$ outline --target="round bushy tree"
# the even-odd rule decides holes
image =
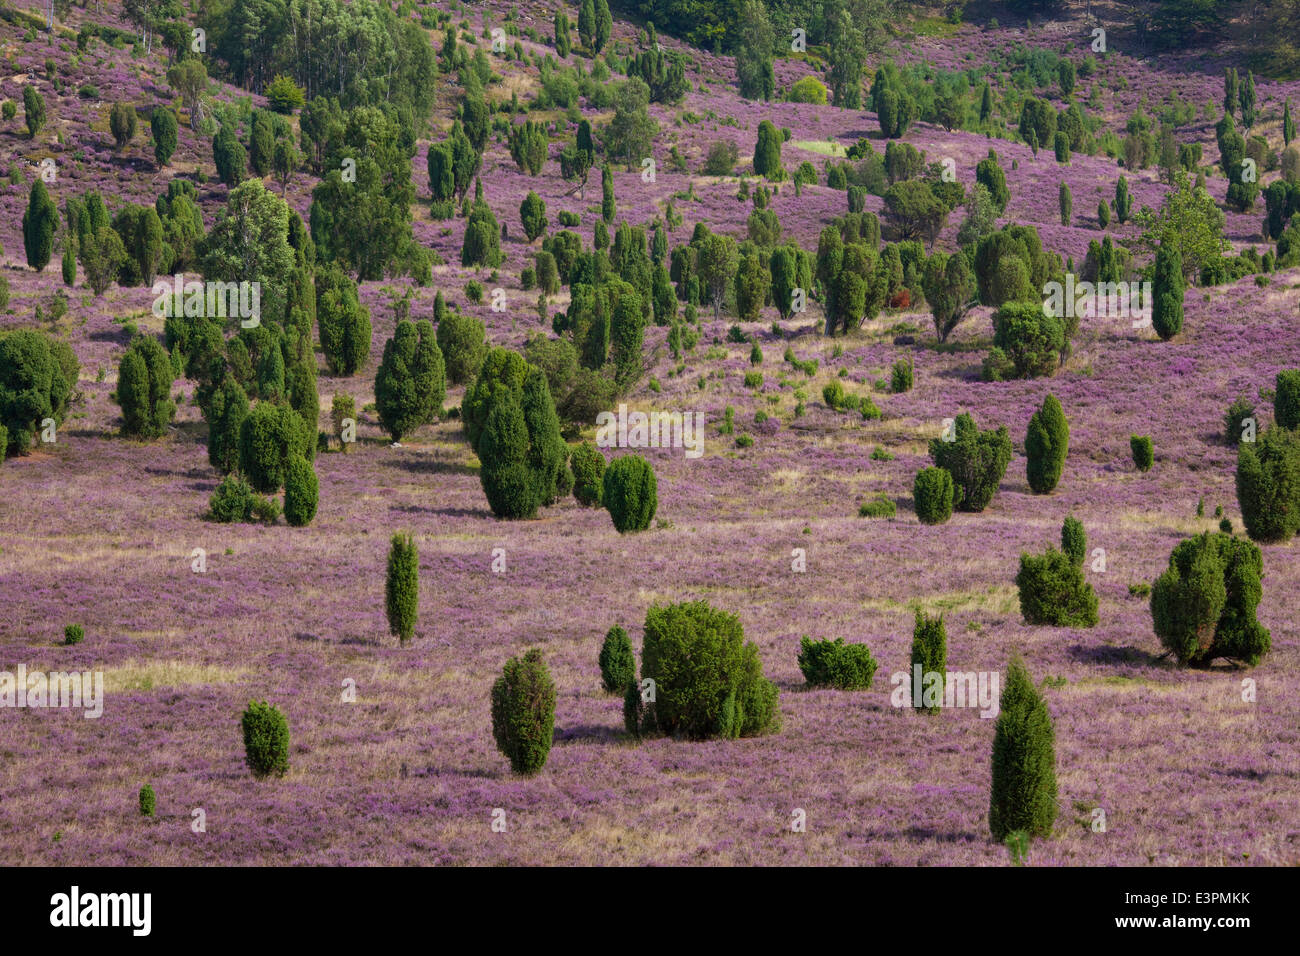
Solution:
[[[572,450],[570,461],[574,482],[573,494],[576,500],[584,506],[590,507],[602,504],[603,476],[606,469],[606,461],[604,455],[590,442],[584,442]]]
[[[1152,291],[1152,326],[1162,340],[1169,340],[1181,330],[1183,319],[1183,305],[1184,289],[1182,257],[1175,243],[1162,243],[1157,251]]]
[[[419,570],[418,565],[418,550],[410,534],[394,534],[391,539],[387,565],[385,589],[385,604],[390,633],[404,643],[413,637],[418,615]]]
[[[1152,586],[1150,603],[1154,629],[1161,642],[1182,664],[1203,668],[1219,657],[1254,665],[1271,649],[1271,635],[1256,619],[1256,609],[1261,598],[1262,555],[1258,547],[1229,533],[1206,533],[1180,542],[1171,552],[1168,568]]]
[[[1289,429],[1300,429],[1300,369],[1285,369],[1277,373],[1275,384],[1274,415],[1277,425]]]
[[[603,473],[601,500],[610,515],[617,530],[621,533],[648,529],[657,509],[657,483],[653,468],[645,459],[637,455],[627,455],[614,460],[608,466]]]
[[[283,486],[288,462],[294,457],[308,458],[309,447],[317,442],[316,430],[308,426],[296,412],[287,405],[263,401],[254,406],[240,424],[239,443],[239,468],[256,492],[273,493]]]
[[[1225,440],[1230,447],[1237,447],[1242,441],[1243,435],[1246,431],[1248,421],[1253,420],[1258,433],[1258,422],[1255,405],[1248,399],[1242,396],[1233,401],[1225,413],[1224,422],[1225,429],[1224,434]]]
[[[27,454],[40,429],[42,420],[50,418],[61,424],[78,373],[76,360],[66,343],[55,342],[37,330],[19,329],[0,333],[0,424],[7,430],[7,453],[9,457]]]
[[[1085,580],[1082,569],[1067,554],[1050,547],[1043,555],[1038,556],[1022,553],[1016,581],[1022,615],[1028,624],[1071,627],[1094,627],[1098,621],[1098,599],[1090,584]]]
[[[448,310],[438,323],[436,335],[437,343],[444,359],[447,382],[458,385],[472,381],[478,371],[486,352],[484,323],[479,319]]]
[[[544,234],[548,226],[545,202],[534,191],[530,191],[520,205],[520,218],[528,241],[532,242]]]
[[[247,165],[247,153],[231,127],[223,125],[213,139],[213,158],[219,180],[229,187],[237,186],[244,178]]]
[[[946,676],[946,632],[942,614],[934,618],[927,617],[918,607],[916,612],[911,650],[911,673],[915,673],[915,668],[920,665],[921,673],[922,699],[912,701],[913,708],[929,713],[938,713],[941,707]],[[938,674],[938,680],[933,680],[930,675]]]
[[[160,438],[176,414],[176,406],[170,399],[170,392],[175,376],[175,370],[170,357],[159,342],[151,336],[140,336],[132,342],[120,363],[118,382],[114,398],[122,410],[124,435],[145,439]]]
[[[1045,701],[1035,687],[1022,661],[1017,656],[1009,665],[994,732],[989,820],[992,837],[1002,842],[1013,832],[1022,831],[1032,836],[1047,837],[1057,816],[1057,786],[1055,774],[1054,729]]]
[[[272,775],[282,776],[287,772],[290,741],[290,734],[287,719],[278,708],[263,701],[250,701],[241,721],[246,755],[246,762],[255,777],[261,779]]]
[[[1082,523],[1072,516],[1067,516],[1063,523],[1061,531],[1061,540],[1062,550],[1076,566],[1081,567],[1087,554],[1086,533]]]
[[[1239,445],[1235,485],[1238,501],[1247,533],[1253,541],[1280,542],[1288,540],[1300,530],[1300,434],[1275,426],[1265,430],[1254,443],[1243,442]]]
[[[770,120],[764,120],[759,123],[756,146],[753,157],[754,174],[771,179],[781,179],[784,173],[781,163],[781,150],[783,141],[781,134]]]
[[[534,517],[539,504],[538,488],[529,465],[529,437],[523,409],[513,392],[506,392],[493,402],[479,445],[480,481],[493,514],[500,518],[515,519]]]
[[[1051,375],[1057,368],[1067,343],[1064,328],[1058,318],[1047,313],[1040,303],[1008,301],[993,315],[994,345],[1001,350],[1012,364],[1016,377],[1027,378]],[[1022,266],[1018,259],[1008,259],[1002,262]]]
[[[635,660],[632,645],[626,632],[617,625],[610,628],[603,642],[599,656],[599,663],[604,689],[610,693],[623,693],[629,682],[635,681]]]
[[[299,527],[307,525],[315,516],[318,503],[318,480],[312,464],[302,457],[293,457],[286,466],[284,512],[287,523],[292,526]]]
[[[504,665],[502,674],[492,686],[491,705],[493,734],[499,749],[508,759],[514,772],[523,775],[534,775],[544,766],[552,744],[556,695],[555,685],[538,649],[534,648],[526,652],[522,659],[513,657]]]
[[[928,467],[918,472],[914,481],[913,491],[916,515],[922,523],[931,525],[944,523],[951,517],[954,494],[954,487],[951,474],[942,467]]]
[[[671,605],[654,605],[647,611],[641,677],[654,681],[654,713],[659,731],[694,739],[756,736],[779,728],[778,689],[763,676],[756,644],[745,641],[739,618],[698,601]]]
[[[401,319],[397,324],[392,338],[386,343],[382,360],[375,381],[376,406],[381,425],[396,443],[421,425],[434,421],[440,415],[445,395],[445,366],[432,324],[426,319],[416,323]]]
[[[363,367],[369,355],[372,331],[369,310],[360,305],[355,282],[334,264],[317,270],[315,277],[316,310],[322,351],[333,373],[345,376],[353,375]]]
[[[110,131],[114,138],[116,146],[120,150],[126,146],[135,135],[137,128],[137,115],[134,105],[127,103],[114,103],[110,111]]]
[[[1028,483],[1033,491],[1040,494],[1050,493],[1058,484],[1068,452],[1069,426],[1059,401],[1050,392],[1045,398],[1041,407],[1031,416],[1025,441]]]

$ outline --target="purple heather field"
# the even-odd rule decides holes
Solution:
[[[626,400],[632,408],[704,413],[705,455],[646,449],[659,480],[656,522],[645,532],[620,536],[606,511],[567,499],[525,522],[494,519],[458,418],[423,427],[394,448],[374,414],[374,375],[395,323],[392,301],[412,290],[411,318],[431,318],[435,293],[485,322],[491,343],[517,348],[543,324],[519,278],[536,247],[524,240],[518,205],[530,189],[543,197],[554,230],[559,211],[578,213],[585,244],[601,214],[598,173],[581,201],[561,177],[556,156],[575,130],[562,109],[529,114],[558,125],[541,176],[522,174],[498,136],[489,141],[481,176],[486,200],[510,230],[499,280],[458,264],[465,219],[431,220],[425,138],[413,158],[414,237],[445,259],[428,288],[399,277],[360,284],[374,326],[369,363],[353,378],[332,377],[320,358],[322,429],[335,392],[348,391],[362,410],[355,448],[319,454],[320,509],[309,526],[212,523],[204,517],[218,481],[190,380],[173,428],[158,442],[126,441],[112,394],[130,323],[161,336],[149,289],[112,286],[98,299],[79,274],[65,317],[48,320],[60,262],[37,274],[25,265],[21,220],[40,159],[56,158],[55,202],[98,188],[111,205],[152,201],[175,175],[207,174],[198,196],[208,226],[225,203],[208,140],[181,123],[179,147],[166,168],[155,167],[147,123],[120,153],[107,129],[111,101],[179,105],[162,50],[141,57],[98,41],[79,56],[74,33],[86,19],[131,29],[109,2],[101,14],[74,5],[55,40],[0,20],[0,98],[19,102],[18,116],[0,124],[0,175],[15,166],[19,181],[0,180],[0,262],[12,292],[0,328],[40,327],[72,345],[82,366],[77,398],[56,440],[0,466],[0,670],[103,670],[105,711],[0,710],[0,863],[8,865],[547,864],[1009,865],[1008,850],[988,836],[992,721],[967,708],[929,716],[890,705],[890,674],[908,669],[915,606],[946,615],[949,669],[1002,672],[1017,651],[1042,689],[1055,726],[1060,810],[1052,837],[1032,844],[1031,865],[1300,865],[1300,542],[1263,545],[1262,621],[1273,648],[1257,667],[1180,668],[1163,656],[1146,599],[1128,590],[1160,575],[1176,542],[1217,525],[1215,505],[1240,529],[1232,450],[1221,438],[1228,403],[1271,389],[1278,370],[1300,365],[1300,269],[1186,292],[1184,331],[1168,343],[1116,320],[1085,320],[1068,362],[1051,379],[981,382],[992,309],[976,308],[940,351],[927,309],[887,311],[843,339],[822,336],[820,304],[773,330],[775,307],[742,328],[763,347],[762,386],[746,388],[750,346],[726,340],[735,318],[700,308],[703,334],[679,375],[660,326],[646,329],[643,376]],[[596,654],[609,627],[623,625],[639,652],[647,607],[698,598],[738,615],[780,694],[780,732],[732,741],[629,740],[620,699],[602,691]],[[714,140],[734,139],[747,173],[761,120],[792,130],[781,157],[789,170],[867,137],[883,152],[874,112],[738,98],[733,61],[662,36],[664,48],[688,52],[690,91],[677,106],[655,104],[657,181],[614,167],[619,220],[650,223],[672,198],[683,219],[669,244],[687,241],[696,222],[743,239],[751,203],[737,199],[738,178],[696,173]],[[1050,150],[916,122],[904,138],[933,159],[951,158],[965,186],[991,145],[999,151],[1012,197],[1000,222],[1036,224],[1046,248],[1081,262],[1122,172],[1138,206],[1159,207],[1166,190],[1157,169],[1123,170],[1103,152],[1058,165]],[[1074,94],[1117,133],[1142,101],[1153,112],[1173,94],[1197,107],[1197,120],[1177,130],[1213,163],[1224,59],[1212,53],[1137,58],[1119,42]],[[1008,426],[1016,451],[990,507],[927,527],[913,513],[912,483],[944,421],[968,411],[982,428]],[[1071,513],[1106,554],[1105,572],[1086,571],[1101,603],[1093,629],[1026,626],[1014,582],[1020,554],[1053,545]],[[507,658],[540,647],[558,688],[553,750],[538,776],[516,777],[493,741],[488,691]],[[1080,17],[1039,28],[958,26],[898,39],[894,58],[965,70],[1020,42],[1083,58],[1089,27]],[[867,643],[880,666],[870,691],[808,690],[796,661],[801,635]],[[1065,475],[1051,496],[1030,494],[1023,443],[1028,419],[1049,391],[1060,399],[1072,426]],[[407,647],[388,635],[383,582],[390,535],[409,530],[420,550],[419,628]],[[245,765],[239,715],[252,698],[278,704],[293,731],[287,776],[254,781]],[[843,190],[785,183],[772,201],[787,237],[814,251],[821,228],[846,211]],[[512,7],[546,42],[520,38],[526,51],[550,52],[552,3],[494,1],[455,9],[476,37]],[[1282,103],[1300,84],[1258,78],[1260,131],[1280,150]],[[827,408],[821,387],[835,378],[880,406],[879,422]],[[1262,198],[1251,213],[1225,212],[1228,241],[1264,251]],[[538,70],[512,59],[488,97],[532,99]],[[23,127],[22,86],[38,83],[50,118],[34,142]],[[507,290],[505,313],[466,300],[468,279]],[[889,367],[906,354],[915,361],[914,389],[890,394]],[[1137,473],[1128,450],[1130,434],[1152,436],[1155,467]],[[288,203],[305,214],[316,179],[303,169],[290,181]],[[776,62],[778,89],[819,70],[794,57]],[[882,493],[898,505],[894,519],[859,518],[859,504]],[[435,139],[450,127],[456,92],[450,80],[437,98]],[[1055,197],[1063,179],[1073,190],[1074,219],[1062,227]],[[157,790],[157,818],[137,813],[137,791],[147,781]],[[811,377],[781,361],[786,347],[821,364]],[[750,447],[717,432],[727,405]],[[616,19],[613,39],[634,47],[639,28]],[[954,250],[959,209],[935,243]],[[214,81],[212,96],[234,101],[248,92]],[[82,624],[85,642],[63,646],[63,627]],[[45,59],[59,63],[62,94],[45,78]],[[1227,185],[1221,172],[1206,183],[1221,206]],[[806,810],[807,832],[790,832],[793,809]],[[192,549],[206,550],[207,572],[191,572]],[[1107,235],[1132,238],[1137,227],[1111,222]],[[492,832],[493,808],[506,810],[507,832]],[[1242,702],[1243,678],[1257,682],[1257,702]],[[191,832],[193,809],[205,810],[206,833]],[[1092,809],[1105,810],[1106,832],[1092,832]],[[567,290],[549,300],[547,315],[567,307]],[[506,572],[491,571],[494,548],[505,550]],[[104,99],[80,99],[81,85],[96,84]],[[676,145],[690,172],[668,169]],[[791,570],[797,548],[806,549],[806,572]],[[596,129],[610,113],[584,110]]]

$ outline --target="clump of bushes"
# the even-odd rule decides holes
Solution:
[[[498,747],[507,758],[514,772],[523,775],[533,775],[544,767],[552,743],[556,689],[540,651],[535,648],[526,652],[522,659],[514,657],[507,661],[491,692],[491,706],[493,734]]]
[[[274,499],[257,494],[242,476],[233,473],[226,476],[210,496],[208,517],[212,520],[223,523],[261,521],[272,524],[279,515],[279,503]]]
[[[263,700],[250,702],[242,717],[242,727],[247,766],[258,780],[273,775],[282,776],[287,772],[290,741],[290,733],[287,718],[279,709]]]
[[[627,455],[614,460],[605,468],[602,479],[601,501],[609,513],[617,530],[621,533],[644,530],[648,528],[657,510],[657,483],[653,468],[645,459],[637,455]]]
[[[863,644],[849,644],[842,639],[814,641],[805,635],[801,640],[798,665],[810,687],[828,686],[843,690],[864,690],[869,688],[878,664],[873,658],[868,647]]]
[[[910,391],[913,386],[914,372],[913,361],[910,356],[896,360],[891,367],[891,393],[901,393]]]
[[[1098,599],[1090,584],[1085,580],[1081,566],[1075,564],[1072,557],[1050,546],[1043,555],[1037,556],[1022,553],[1016,581],[1022,615],[1028,624],[1073,627],[1092,627],[1098,623]]]
[[[1224,533],[1207,532],[1179,543],[1171,552],[1168,569],[1152,585],[1150,605],[1155,631],[1162,644],[1181,664],[1204,668],[1218,657],[1254,665],[1271,649],[1271,633],[1256,620],[1256,609],[1262,595],[1261,581],[1262,555],[1257,545]]]
[[[599,656],[599,663],[602,679],[602,685],[607,692],[614,693],[625,690],[629,682],[635,680],[635,661],[633,649],[627,634],[621,627],[614,625],[606,634]]]
[[[654,681],[655,695],[653,712],[657,729],[662,733],[694,739],[750,737],[779,729],[778,688],[763,676],[756,645],[744,640],[743,629],[737,616],[713,608],[702,600],[671,605],[653,605],[646,614],[641,677]]]
[[[935,465],[947,471],[952,477],[954,487],[953,506],[958,510],[968,512],[982,512],[994,497],[1012,454],[1011,440],[1005,426],[980,432],[970,414],[964,413],[956,418],[954,440],[932,439],[929,446],[930,453]]]
[[[893,500],[882,495],[874,499],[861,503],[858,513],[860,517],[885,518],[893,518],[896,514],[896,506]]]

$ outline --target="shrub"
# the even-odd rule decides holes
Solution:
[[[522,658],[513,657],[504,664],[502,674],[494,683],[491,693],[491,706],[493,734],[498,747],[507,758],[514,772],[523,775],[534,775],[544,766],[552,744],[556,687],[538,649],[534,648],[526,652]]]
[[[453,384],[465,384],[475,377],[486,353],[485,326],[481,320],[449,310],[438,322],[436,340],[444,360],[446,380]]]
[[[909,357],[904,357],[895,361],[891,367],[891,392],[896,394],[910,391],[913,386],[914,374],[913,360]]]
[[[849,644],[842,639],[814,641],[805,635],[801,640],[798,665],[810,687],[828,686],[843,690],[868,690],[878,665],[866,644]]]
[[[1081,567],[1075,564],[1069,555],[1050,547],[1042,556],[1035,556],[1022,553],[1016,583],[1019,590],[1020,609],[1025,620],[1028,624],[1073,627],[1092,627],[1098,623],[1098,600],[1095,593],[1084,577]]]
[[[599,656],[599,663],[604,689],[611,694],[625,690],[629,682],[635,682],[635,660],[632,645],[625,631],[620,626],[612,626],[606,635]]]
[[[159,167],[165,166],[176,149],[178,142],[178,125],[176,117],[172,110],[164,107],[155,107],[151,116],[150,125],[154,146],[154,154],[156,162]]]
[[[992,836],[1001,843],[1016,830],[1039,838],[1049,835],[1057,814],[1057,785],[1055,775],[1054,731],[1052,721],[1044,700],[1034,686],[1022,661],[1017,656],[1009,665],[994,732],[989,819]]]
[[[160,343],[151,336],[143,336],[134,340],[124,355],[119,367],[119,377],[114,399],[122,409],[124,435],[145,439],[161,437],[174,417],[177,409],[169,397],[175,376],[175,370],[170,357]]]
[[[1300,369],[1285,369],[1277,373],[1275,386],[1274,413],[1276,423],[1283,428],[1292,429],[1300,428]]]
[[[1239,445],[1235,485],[1238,500],[1247,534],[1254,541],[1273,542],[1286,541],[1300,531],[1300,436],[1286,429],[1272,427],[1265,430],[1254,443],[1243,442]]]
[[[271,110],[279,114],[290,115],[295,108],[303,106],[305,102],[305,91],[300,87],[289,77],[279,73],[265,88],[265,93]]]
[[[117,148],[121,149],[128,144],[135,134],[137,129],[137,116],[135,108],[132,104],[122,103],[114,103],[110,111],[110,130],[114,138]]]
[[[728,139],[714,142],[709,148],[701,172],[705,175],[723,176],[730,175],[734,169],[739,157],[739,151],[737,145]]]
[[[573,493],[576,500],[582,505],[588,507],[600,505],[602,500],[604,473],[606,469],[606,461],[604,455],[590,442],[584,442],[572,450],[570,464],[574,479]]]
[[[1011,363],[1016,377],[1029,378],[1051,375],[1058,366],[1067,344],[1065,329],[1058,318],[1048,314],[1039,303],[1007,302],[993,315],[994,345],[1004,353]],[[1019,263],[1017,259],[1008,259],[1003,262]]]
[[[557,218],[562,226],[571,227],[577,227],[582,220],[578,214],[565,211],[560,211]]]
[[[922,693],[921,699],[912,701],[912,706],[927,713],[938,713],[942,705],[946,675],[946,632],[942,614],[934,618],[927,617],[918,607],[916,611],[910,662],[912,675],[920,667]]]
[[[896,514],[896,506],[893,500],[883,495],[875,499],[865,502],[860,505],[858,513],[860,517],[885,518],[893,518]]]
[[[418,565],[418,551],[411,534],[398,534],[392,535],[388,557],[385,590],[385,604],[390,633],[404,643],[413,637],[418,615],[419,570]]]
[[[644,530],[649,527],[657,509],[657,482],[652,466],[643,458],[637,455],[626,455],[611,462],[605,470],[602,479],[601,501],[610,514],[617,531],[621,533]]]
[[[791,85],[786,98],[790,102],[823,105],[827,105],[827,91],[825,86],[813,76],[805,76]]]
[[[995,495],[1012,453],[1011,442],[1006,427],[980,432],[969,414],[964,413],[956,418],[954,440],[950,442],[939,439],[931,440],[929,450],[935,464],[949,472],[954,481],[953,504],[957,510],[968,512],[982,512]]]
[[[1153,466],[1153,450],[1152,441],[1149,436],[1138,436],[1134,435],[1129,438],[1133,462],[1140,472],[1147,472]]]
[[[1081,567],[1087,554],[1086,533],[1082,523],[1071,516],[1067,516],[1063,523],[1061,531],[1061,542],[1062,550],[1076,566]]]
[[[240,425],[240,469],[253,489],[263,493],[274,493],[284,485],[285,473],[289,460],[295,456],[307,458],[316,441],[316,429],[309,426],[290,406],[260,401],[249,412]]]
[[[1059,401],[1049,393],[1045,398],[1041,407],[1031,416],[1025,440],[1028,482],[1033,492],[1041,494],[1050,493],[1058,484],[1068,452],[1069,428]]]
[[[1152,291],[1152,326],[1162,340],[1169,340],[1181,330],[1183,322],[1183,308],[1184,288],[1182,256],[1173,242],[1161,244],[1157,251]]]
[[[145,784],[140,790],[138,794],[138,801],[139,811],[142,816],[151,817],[155,816],[156,804],[156,795],[154,790],[151,785]]]
[[[387,341],[375,381],[376,408],[382,426],[396,443],[421,425],[434,421],[440,415],[445,395],[446,372],[442,353],[438,345],[432,324],[426,319],[415,322],[400,320],[396,325],[393,337]]]
[[[335,375],[352,376],[365,365],[370,352],[372,332],[369,310],[360,304],[355,282],[335,265],[317,270],[315,278],[316,313],[322,351],[331,370]]]
[[[1203,668],[1219,657],[1254,665],[1271,649],[1271,635],[1256,619],[1256,609],[1261,597],[1262,557],[1258,546],[1225,533],[1205,533],[1178,543],[1171,553],[1167,570],[1153,584],[1150,603],[1154,629],[1163,646],[1182,664]]]
[[[331,408],[331,419],[334,429],[335,435],[339,442],[341,452],[348,453],[349,445],[355,442],[355,431],[351,437],[351,441],[345,434],[345,422],[351,420],[355,430],[356,416],[356,406],[354,397],[346,393],[337,393],[332,397]]]
[[[744,386],[747,388],[761,388],[763,384],[763,373],[756,371],[749,371],[744,374]]]
[[[208,456],[210,464],[225,475],[233,471],[239,466],[239,437],[242,423],[249,413],[249,402],[243,388],[232,376],[227,376],[213,393],[203,411],[204,416],[208,423]]]
[[[1228,445],[1235,447],[1241,443],[1247,420],[1252,419],[1256,421],[1256,428],[1258,423],[1254,404],[1243,396],[1236,399],[1228,408],[1224,418],[1224,437]]]
[[[64,645],[74,645],[80,643],[84,638],[84,630],[80,625],[70,624],[65,627],[64,632]]]
[[[284,512],[287,523],[292,526],[299,527],[307,525],[315,516],[318,503],[318,480],[312,464],[302,457],[295,456],[289,460],[286,468]]]
[[[660,732],[692,739],[749,737],[779,728],[778,692],[776,686],[764,678],[756,645],[745,641],[739,618],[698,601],[671,605],[653,605],[647,612],[641,676],[655,681],[655,721]]]
[[[942,467],[929,467],[919,471],[914,481],[913,492],[917,517],[922,523],[931,525],[945,523],[951,517],[954,495],[954,487],[951,474]]]
[[[287,772],[290,737],[288,722],[284,714],[276,707],[265,702],[251,701],[242,717],[242,726],[247,764],[255,777],[260,779],[273,775],[282,776]]]
[[[228,474],[214,491],[209,500],[209,517],[213,520],[224,523],[244,522],[250,520],[257,496],[245,480],[238,475]]]

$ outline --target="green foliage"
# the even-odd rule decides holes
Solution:
[[[599,665],[604,689],[610,693],[624,692],[630,682],[635,682],[635,660],[632,645],[626,632],[617,625],[610,628],[604,639],[599,656]]]
[[[1236,493],[1247,533],[1254,541],[1273,542],[1287,541],[1300,531],[1300,434],[1275,425],[1263,431],[1254,443],[1244,442],[1239,443],[1236,476]]]
[[[290,733],[287,718],[278,708],[263,701],[251,701],[242,716],[241,723],[247,764],[255,778],[261,779],[272,775],[282,776],[287,772],[290,743]]]
[[[885,518],[893,518],[896,514],[896,506],[893,500],[883,495],[877,498],[865,502],[860,505],[858,513],[860,517]]]
[[[260,401],[240,423],[239,458],[240,470],[254,490],[264,493],[273,493],[283,486],[288,462],[295,457],[309,458],[316,443],[316,430],[314,425],[309,425],[288,405]]]
[[[480,319],[453,311],[447,311],[438,322],[436,340],[445,362],[446,380],[452,384],[460,385],[471,381],[476,375],[486,353],[484,324]]]
[[[80,643],[84,640],[84,629],[79,625],[75,624],[65,625],[64,634],[64,645],[74,645]]]
[[[501,675],[494,683],[491,693],[492,729],[498,748],[507,757],[514,773],[532,776],[544,767],[552,743],[556,687],[538,649],[534,648],[526,652],[522,658],[512,657],[505,664]]]
[[[657,509],[657,483],[653,468],[645,459],[637,455],[626,455],[614,460],[605,468],[602,478],[601,502],[610,514],[616,529],[621,533],[648,529]]]
[[[1257,434],[1259,425],[1255,406],[1250,400],[1242,396],[1233,401],[1225,413],[1224,422],[1224,437],[1227,444],[1232,447],[1238,446],[1241,442],[1246,429],[1247,420],[1254,420]]]
[[[178,145],[178,124],[175,114],[171,109],[163,107],[155,107],[151,113],[150,124],[155,160],[160,168],[166,166]]]
[[[992,837],[1001,842],[1017,830],[1036,837],[1048,837],[1057,814],[1057,785],[1055,775],[1054,729],[1045,701],[1035,687],[1022,661],[1017,656],[1009,665],[994,732],[989,820]]]
[[[604,473],[606,469],[606,461],[603,454],[590,442],[584,442],[571,451],[570,465],[574,479],[573,493],[576,500],[582,505],[588,507],[600,505],[602,501]]]
[[[1157,252],[1153,282],[1152,325],[1162,340],[1169,340],[1181,330],[1183,319],[1184,279],[1180,253],[1176,247],[1161,245]]]
[[[1075,564],[1071,556],[1051,547],[1040,557],[1022,552],[1016,582],[1018,588],[1021,612],[1027,624],[1072,627],[1094,627],[1098,620],[1098,599],[1090,584],[1085,580],[1081,567]]]
[[[982,512],[995,495],[1012,453],[1011,441],[1005,426],[980,432],[970,415],[964,413],[956,418],[954,440],[932,439],[929,446],[930,455],[937,466],[946,470],[952,476],[954,485],[953,503],[957,510],[968,512]]]
[[[361,370],[369,356],[372,332],[369,310],[360,305],[356,283],[336,265],[328,264],[316,270],[315,281],[316,312],[322,351],[331,370],[336,375],[351,376]]]
[[[915,509],[918,519],[924,524],[940,524],[946,522],[951,516],[954,497],[954,486],[952,476],[946,469],[939,467],[928,467],[919,471],[914,481],[913,492]]]
[[[419,590],[419,575],[418,550],[411,535],[398,533],[392,536],[388,555],[385,588],[385,606],[390,633],[404,643],[413,638],[418,618]]]
[[[151,785],[145,784],[140,790],[138,794],[138,803],[139,811],[142,816],[149,817],[155,816],[156,804],[156,795],[154,790]]]
[[[1300,369],[1283,369],[1277,373],[1275,385],[1274,412],[1276,422],[1281,428],[1294,429],[1300,428]]]
[[[520,208],[520,219],[529,243],[534,241],[545,233],[549,223],[546,214],[546,203],[534,192],[530,191],[522,202]]]
[[[118,385],[113,398],[122,410],[124,435],[144,439],[160,438],[175,416],[176,408],[170,397],[171,387],[175,377],[175,371],[170,357],[159,342],[151,336],[142,336],[135,339],[124,355],[119,367]]]
[[[274,112],[285,115],[290,115],[294,109],[302,107],[305,103],[305,91],[284,74],[277,74],[264,90],[269,106]]]
[[[426,319],[416,323],[403,319],[396,324],[393,337],[386,343],[382,360],[375,379],[376,407],[381,425],[396,443],[420,426],[434,421],[441,413],[446,387],[445,366],[432,324]]]
[[[1061,531],[1061,544],[1062,552],[1067,555],[1076,566],[1082,567],[1087,553],[1086,533],[1082,523],[1072,516],[1067,516],[1063,523]]]
[[[29,329],[0,332],[0,423],[7,431],[7,457],[27,455],[40,430],[42,421],[48,417],[62,424],[78,373],[78,365],[70,347],[65,343],[54,341],[41,332]]]
[[[222,125],[213,140],[213,157],[218,179],[229,187],[237,186],[244,178],[247,165],[247,156],[244,146],[239,141],[233,128],[228,125]]]
[[[646,613],[641,678],[654,680],[655,696],[654,714],[659,732],[691,739],[754,737],[779,728],[778,690],[763,676],[756,645],[746,641],[738,617],[712,608],[704,601],[653,606]]]
[[[314,518],[317,509],[319,488],[317,476],[311,463],[301,457],[293,457],[287,463],[285,477],[284,515],[288,524],[295,527],[305,526]]]
[[[42,180],[37,177],[30,188],[28,205],[22,219],[22,228],[27,264],[38,272],[44,270],[51,257],[55,232],[58,225],[57,209]]]
[[[23,97],[25,117],[25,123],[28,129],[30,138],[34,139],[44,125],[46,118],[45,100],[33,84],[28,84],[23,87]]]
[[[915,709],[932,714],[938,713],[942,705],[946,669],[947,639],[942,614],[931,619],[917,607],[916,611],[910,661],[910,673],[914,674],[918,665],[921,669],[921,699],[912,700],[912,705]],[[938,675],[937,681],[930,675]]]
[[[1134,436],[1129,437],[1132,457],[1135,467],[1141,472],[1147,472],[1153,465],[1153,448],[1151,438],[1147,436]]]
[[[1046,494],[1054,490],[1060,479],[1068,452],[1069,426],[1059,401],[1049,393],[1045,398],[1041,407],[1031,416],[1025,440],[1028,484],[1035,493]]]
[[[755,174],[774,180],[785,179],[785,173],[781,161],[782,138],[780,133],[770,120],[763,120],[759,125],[753,163]]]
[[[842,690],[868,690],[878,665],[866,644],[849,644],[842,639],[814,641],[804,635],[801,639],[798,665],[810,687],[832,687]]]
[[[1153,584],[1150,603],[1154,628],[1163,646],[1183,664],[1203,668],[1219,657],[1254,665],[1271,649],[1271,635],[1256,619],[1256,609],[1261,598],[1262,557],[1258,546],[1225,533],[1207,533],[1180,542],[1171,553],[1167,570]]]

